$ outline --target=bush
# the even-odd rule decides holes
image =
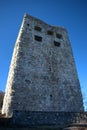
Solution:
[[[3,104],[4,92],[0,91],[0,114],[1,112],[2,106]]]

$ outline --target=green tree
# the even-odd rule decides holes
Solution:
[[[0,112],[1,114],[2,104],[3,104],[4,92],[0,91]]]

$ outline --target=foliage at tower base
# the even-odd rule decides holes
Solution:
[[[2,104],[3,104],[4,92],[3,93],[0,89],[0,114],[1,112]]]

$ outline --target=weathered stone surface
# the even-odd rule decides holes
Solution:
[[[36,111],[38,112],[32,111],[34,112],[30,111],[13,111],[13,117],[9,118],[0,118],[0,130],[87,130],[87,113],[85,112],[76,113],[74,112],[42,112]]]
[[[9,116],[12,114],[13,110],[18,110],[39,111],[66,111],[64,112],[71,111],[83,111],[83,105],[82,98],[79,81],[78,78],[75,65],[71,47],[66,29],[61,27],[56,27],[48,25],[42,21],[28,15],[25,15],[21,26],[14,50],[10,67],[10,69],[7,83],[2,112]]]
[[[87,128],[87,113],[85,112],[47,112],[43,111],[45,112],[37,111],[14,111],[13,114],[12,121],[13,125],[20,126],[54,126],[58,127],[73,126],[79,126],[77,125],[81,126],[79,125],[86,126]]]

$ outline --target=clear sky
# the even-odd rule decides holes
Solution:
[[[44,21],[49,24],[59,26],[64,26],[68,31],[69,37],[73,51],[74,56],[77,69],[82,91],[86,98],[84,99],[87,99],[87,53],[86,55],[87,49],[87,0],[0,0],[0,90],[5,91],[5,88],[8,74],[9,68],[10,63],[14,46],[16,40],[22,21],[24,14],[27,13],[36,17]]]

